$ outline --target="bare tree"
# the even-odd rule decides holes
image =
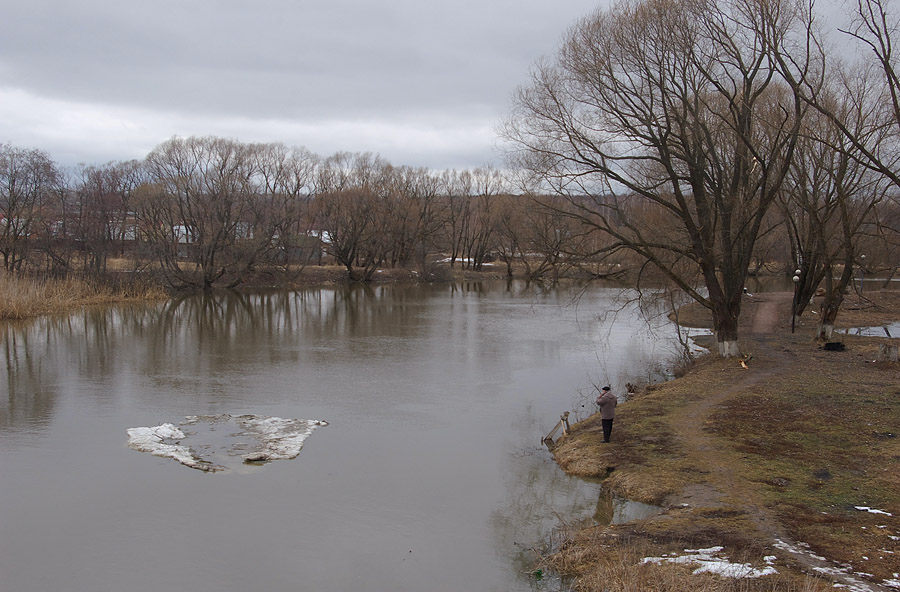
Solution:
[[[830,118],[818,113],[812,113],[807,116],[791,168],[790,181],[785,186],[783,207],[793,255],[793,266],[800,270],[795,291],[795,315],[800,316],[819,287],[824,282],[817,335],[821,339],[831,339],[835,321],[847,290],[853,279],[853,273],[859,252],[858,243],[874,222],[874,212],[890,185],[887,178],[863,165],[859,154]],[[843,99],[833,99],[844,104],[833,110],[847,126],[851,126],[862,137],[863,129],[868,129],[871,136],[882,130],[870,127],[866,114],[854,109],[859,105],[840,92]]]
[[[42,217],[48,213],[47,206],[53,193],[60,190],[61,175],[57,166],[45,152],[19,148],[0,143],[0,251],[3,257],[4,268],[8,271],[21,271],[28,255],[30,246],[38,231]]]
[[[314,193],[320,158],[304,148],[297,147],[291,148],[279,143],[254,145],[255,173],[253,180],[254,189],[253,226],[256,246],[265,261],[279,265],[295,274],[300,272],[306,264],[319,259],[320,248],[309,232],[309,202]]]
[[[866,53],[859,62],[847,64],[837,63],[828,75],[838,77],[844,82],[842,91],[857,111],[866,114],[866,126],[859,126],[857,119],[845,120],[828,94],[820,92],[820,88],[804,85],[800,86],[804,97],[813,106],[830,119],[857,151],[862,162],[885,176],[896,186],[900,188],[900,171],[897,166],[900,153],[900,81],[897,66],[898,58],[893,50],[893,39],[897,30],[897,17],[890,12],[891,4],[888,0],[856,0],[850,15],[850,25],[841,31],[858,42]],[[872,128],[885,128],[890,134],[872,134]]]
[[[64,234],[67,240],[60,247],[67,252],[73,241],[79,246],[83,257],[82,269],[90,273],[98,274],[107,271],[107,262],[110,256],[123,251],[125,242],[135,239],[134,221],[130,219],[131,196],[141,180],[140,164],[133,162],[112,162],[105,165],[81,165],[76,173],[77,181],[69,196],[63,200],[61,221],[64,226]],[[50,246],[51,256],[58,261],[67,257],[55,251],[51,242]]]
[[[392,189],[392,169],[386,161],[369,153],[342,153],[333,155],[324,161],[319,174],[318,191],[313,207],[313,217],[318,228],[327,238],[327,250],[346,269],[352,281],[369,281],[387,257],[389,240],[387,209],[384,203]]]
[[[241,273],[253,264],[258,248],[245,249],[246,241],[252,241],[253,195],[251,180],[255,172],[255,163],[248,146],[232,140],[210,137],[172,138],[157,147],[147,156],[146,165],[154,189],[145,193],[141,213],[146,222],[145,226],[171,282],[209,290],[220,283],[232,287],[241,281]]]
[[[445,249],[450,255],[450,268],[454,267],[457,261],[462,255],[464,240],[468,231],[470,203],[469,199],[472,189],[472,181],[470,172],[453,170],[442,173],[441,178],[441,184],[445,199],[446,224],[444,224],[442,242]]]
[[[439,247],[438,235],[445,221],[445,203],[441,199],[441,179],[424,168],[401,167],[394,170],[394,203],[392,207],[394,220],[393,245],[391,249],[393,262],[405,267],[413,260],[421,273],[425,274],[429,273],[429,255]]]
[[[570,198],[571,215],[616,239],[606,248],[633,251],[711,312],[720,356],[738,355],[738,320],[748,267],[764,220],[784,181],[807,106],[784,78],[806,80],[814,69],[808,49],[810,14],[788,0],[634,0],[595,13],[572,28],[555,62],[542,63],[535,71],[531,83],[516,94],[514,113],[501,132],[513,145],[511,157],[542,185]],[[790,52],[794,61],[788,64],[776,58]]]

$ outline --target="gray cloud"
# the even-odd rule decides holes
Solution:
[[[60,0],[4,1],[0,13],[5,29],[0,45],[0,92],[22,97],[16,120],[0,127],[0,140],[42,147],[59,159],[50,146],[63,146],[71,156],[129,158],[137,145],[149,148],[174,134],[229,135],[243,139],[268,131],[279,137],[251,139],[284,141],[324,153],[330,148],[329,136],[349,142],[335,149],[378,151],[399,164],[422,164],[434,167],[476,165],[490,157],[490,141],[485,132],[505,111],[510,92],[526,78],[530,63],[553,50],[567,27],[592,10],[596,2],[585,0],[460,1],[433,5],[409,0],[366,2],[362,0],[260,0],[252,3],[229,0],[163,0],[152,2],[89,0],[73,3]],[[77,124],[58,125],[59,118],[82,119]],[[86,134],[83,149],[77,148],[78,134]],[[33,122],[57,122],[56,130]]]

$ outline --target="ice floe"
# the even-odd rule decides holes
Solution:
[[[710,573],[732,578],[756,578],[779,573],[770,565],[760,568],[744,563],[734,563],[720,555],[724,549],[720,546],[701,549],[684,549],[684,555],[675,555],[659,557],[647,557],[642,559],[642,563],[652,563],[659,564],[664,563],[691,564],[699,566],[693,571],[693,574]],[[775,556],[767,556],[765,559],[766,563],[771,564],[774,560]]]
[[[171,458],[188,467],[208,472],[221,472],[245,464],[254,464],[295,458],[299,454],[304,442],[317,427],[329,425],[325,421],[317,420],[291,419],[253,415],[221,415],[189,416],[178,426],[168,422],[154,427],[140,427],[127,429],[129,447],[139,451],[148,452],[156,456]],[[223,426],[228,430],[222,434]]]
[[[192,454],[188,447],[178,444],[186,435],[177,427],[170,423],[166,423],[153,427],[143,427],[131,428],[127,430],[129,438],[129,447],[144,452],[149,452],[156,456],[172,458],[185,465],[195,468],[203,461]]]

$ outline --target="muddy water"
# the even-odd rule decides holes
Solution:
[[[599,486],[562,475],[538,442],[565,410],[583,414],[590,407],[592,383],[622,384],[646,374],[673,351],[667,325],[651,331],[627,309],[603,320],[598,314],[615,307],[614,292],[592,288],[574,305],[575,288],[539,292],[522,284],[501,282],[413,287],[390,286],[191,298],[146,308],[109,308],[0,328],[0,549],[0,591],[160,591],[532,590],[554,586],[528,577],[532,550],[545,544],[560,521],[591,520],[598,511]],[[308,438],[298,458],[211,475],[127,447],[126,428],[182,421],[187,415],[250,414],[328,421]]]

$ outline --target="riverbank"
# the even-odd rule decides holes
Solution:
[[[661,506],[660,515],[634,524],[576,529],[557,553],[547,559],[547,566],[575,579],[576,590],[827,590],[839,583],[857,590],[900,590],[900,413],[900,364],[875,362],[879,347],[887,338],[840,335],[845,351],[828,351],[814,340],[815,315],[805,314],[793,335],[790,331],[790,292],[747,297],[740,350],[748,356],[745,369],[737,359],[702,358],[683,377],[648,389],[619,407],[612,444],[602,444],[599,415],[578,423],[554,451],[558,464],[571,474],[605,478],[603,486],[622,497]],[[838,320],[838,328],[879,325],[900,320],[900,292],[875,292],[850,297]],[[763,577],[733,579],[710,573],[693,574],[699,568]]]

